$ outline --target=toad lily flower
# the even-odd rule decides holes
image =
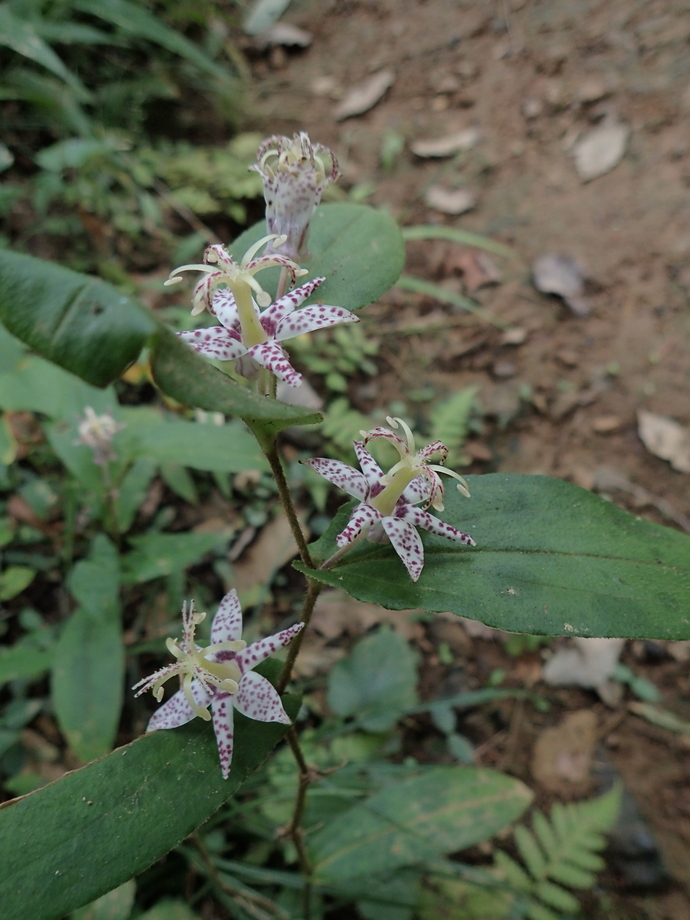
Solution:
[[[340,173],[337,159],[330,149],[320,144],[312,144],[307,134],[302,131],[291,139],[285,136],[272,136],[263,141],[257,150],[257,163],[251,166],[262,177],[266,204],[266,221],[269,232],[284,236],[285,240],[276,247],[279,252],[297,262],[307,261],[311,256],[306,247],[311,220],[325,188],[337,179]],[[330,172],[326,171],[323,157],[330,159]]]
[[[108,412],[98,416],[92,406],[86,406],[84,418],[79,420],[78,425],[79,436],[73,443],[86,445],[92,449],[94,463],[103,466],[109,461],[115,460],[117,456],[112,446],[112,441],[116,433],[127,426],[116,421]]]
[[[416,452],[414,438],[408,426],[401,419],[387,418],[388,423],[394,428],[402,427],[406,437],[405,441],[391,430],[381,427],[362,433],[364,440],[353,442],[362,473],[339,461],[319,458],[301,461],[361,502],[352,512],[348,525],[335,539],[341,550],[323,566],[332,565],[341,553],[364,538],[376,542],[390,542],[407,569],[412,581],[416,582],[421,574],[424,562],[423,544],[415,527],[421,527],[432,533],[469,546],[477,545],[470,536],[441,521],[426,510],[430,506],[443,511],[444,487],[437,473],[442,471],[458,480],[458,490],[469,498],[466,482],[458,474],[429,461],[437,455],[444,461],[449,451],[439,440]],[[377,438],[387,439],[397,448],[401,460],[385,474],[365,447],[370,441]]]
[[[196,716],[213,721],[223,778],[228,778],[233,754],[233,725],[234,709],[253,720],[291,724],[277,692],[267,679],[251,670],[278,649],[286,646],[303,628],[303,622],[248,646],[241,638],[242,614],[236,591],[232,590],[223,599],[213,620],[210,647],[199,647],[195,642],[195,628],[206,616],[204,612],[196,613],[193,601],[183,607],[183,636],[180,642],[168,638],[166,645],[177,660],[136,684],[137,696],[151,689],[158,702],[162,699],[164,682],[179,674],[181,687],[152,717],[146,731],[173,728],[186,724]],[[207,710],[210,704],[213,715]]]
[[[197,351],[208,358],[224,361],[239,359],[236,366],[239,373],[250,378],[256,375],[260,366],[268,370],[292,387],[300,386],[302,377],[292,366],[279,343],[311,331],[346,322],[359,322],[358,317],[343,308],[318,304],[307,306],[293,313],[316,289],[326,279],[315,278],[281,297],[261,313],[256,305],[252,305],[254,325],[248,328],[239,311],[238,302],[229,289],[221,289],[214,294],[211,309],[221,322],[221,326],[204,328],[178,334]]]

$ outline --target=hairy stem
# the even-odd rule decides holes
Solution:
[[[305,920],[309,920],[311,911],[311,864],[304,843],[304,833],[301,824],[305,809],[308,789],[314,778],[313,773],[309,769],[300,746],[296,731],[293,725],[288,732],[286,736],[289,746],[297,764],[299,772],[297,794],[292,818],[286,830],[295,845],[299,863],[305,882],[303,903]]]
[[[261,445],[269,463],[276,482],[280,499],[284,509],[296,543],[302,563],[309,568],[314,567],[303,532],[299,523],[277,447],[275,436],[268,446]]]
[[[310,621],[316,601],[323,585],[315,580],[307,579],[308,584],[300,619],[304,626],[291,642],[277,685],[278,692],[283,693],[291,678],[292,670]]]

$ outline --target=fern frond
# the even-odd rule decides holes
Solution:
[[[440,440],[449,448],[448,466],[462,465],[466,461],[462,454],[462,446],[467,436],[468,424],[477,388],[473,386],[463,389],[437,404],[432,411],[430,420],[431,428],[431,440]]]

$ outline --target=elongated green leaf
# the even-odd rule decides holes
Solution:
[[[99,412],[105,411],[115,405],[116,399],[112,390],[103,391],[87,384],[74,375],[50,362],[34,356],[25,356],[15,368],[5,373],[0,373],[0,407],[10,411],[26,411],[39,412],[55,419],[67,419],[74,424],[87,404]]]
[[[337,663],[328,676],[328,703],[331,710],[343,719],[354,715],[365,730],[376,732],[389,730],[408,707],[415,707],[418,700],[416,690],[417,677],[415,656],[405,639],[398,633],[384,629],[361,640],[347,658]]]
[[[0,601],[7,601],[13,599],[30,585],[37,573],[30,567],[10,565],[0,575]]]
[[[487,838],[519,817],[533,798],[530,790],[516,779],[488,770],[460,767],[431,767],[410,778],[392,784],[329,823],[308,840],[316,881],[327,883],[382,873],[468,847]]]
[[[29,256],[3,250],[0,254],[0,318],[8,330],[45,357],[96,386],[104,386],[117,378],[124,369],[137,358],[147,339],[156,328],[156,321],[126,295],[102,281]]]
[[[446,303],[481,317],[485,321],[501,329],[507,329],[510,324],[482,308],[480,304],[470,298],[443,287],[442,285],[423,279],[408,275],[401,275],[395,285],[403,290],[425,295],[443,303]]]
[[[100,0],[71,0],[74,7],[113,24],[133,37],[147,40],[175,53],[193,63],[200,69],[218,78],[228,80],[229,72],[214,61],[203,51],[178,32],[168,27],[158,18],[138,3],[127,0],[109,0],[105,3]]]
[[[82,760],[88,761],[107,753],[112,747],[118,726],[123,697],[124,657],[119,598],[119,568],[117,552],[106,536],[99,535],[94,540],[89,558],[78,563],[73,570],[69,583],[70,590],[80,604],[65,626],[55,648],[52,677],[53,700],[60,725],[71,747]]]
[[[240,387],[200,356],[135,302],[107,283],[48,262],[0,249],[0,318],[9,331],[44,357],[96,387],[103,387],[115,380],[138,357],[145,344],[151,346],[151,364],[156,381],[164,391],[183,404],[240,416],[254,430],[265,436],[288,425],[316,423],[322,418],[318,413],[282,403]],[[29,395],[19,394],[24,403],[33,398],[32,409],[60,416],[56,400],[45,390],[46,409],[36,405],[37,384],[28,381]],[[11,388],[14,384],[0,377],[0,406],[4,385]]]
[[[209,411],[240,416],[253,430],[276,431],[288,426],[298,424],[312,424],[322,420],[319,413],[286,404],[241,387],[190,348],[169,329],[161,327],[151,350],[151,365],[154,379],[163,391],[184,404],[201,408]]]
[[[145,411],[139,423],[139,409],[122,409],[121,416],[129,428],[120,436],[121,440],[131,440],[131,454],[152,458],[160,463],[173,463],[201,470],[224,472],[237,472],[243,470],[256,470],[267,471],[269,466],[255,439],[241,422],[235,421],[220,425],[175,419],[166,419],[161,413]]]
[[[373,543],[357,547],[332,570],[309,572],[320,581],[343,588],[358,599],[393,609],[422,608],[431,611],[447,611],[477,619],[493,627],[533,634],[675,638],[690,638],[690,539],[679,532],[639,519],[581,488],[559,480],[536,476],[494,474],[468,478],[472,497],[464,500],[451,486],[441,519],[470,534],[478,543],[474,550],[424,533],[425,565],[419,581],[414,585],[391,547]],[[313,549],[318,560],[326,559],[336,550],[334,538],[348,519],[343,510]]]
[[[340,306],[350,310],[357,310],[373,302],[393,286],[402,271],[404,260],[404,246],[399,227],[390,215],[363,205],[345,204],[326,204],[319,206],[312,220],[308,244],[313,259],[303,266],[308,269],[308,274],[299,279],[298,284],[315,277],[324,275],[326,279],[307,302],[320,302]],[[239,236],[229,248],[234,258],[239,261],[250,246],[266,234],[266,222],[260,222]],[[275,295],[278,270],[261,272],[259,279],[263,287]]]
[[[30,795],[0,806],[0,898],[3,920],[56,920],[70,911],[99,897],[142,871],[175,846],[225,802],[258,767],[286,731],[286,725],[251,722],[238,714],[235,718],[235,748],[231,776],[226,782],[221,776],[215,739],[210,725],[197,720],[176,730],[154,732]],[[299,707],[299,699],[287,697],[283,704],[293,719]]]
[[[186,533],[170,534],[152,533],[130,538],[130,542],[134,548],[131,552],[122,557],[123,581],[127,583],[140,583],[171,574],[197,562],[207,553],[227,537],[224,533]]]
[[[146,496],[148,488],[156,472],[157,464],[152,460],[146,457],[141,457],[131,466],[117,490],[116,509],[118,525],[121,532],[126,532],[131,527],[138,510]]]
[[[514,250],[485,236],[460,228],[443,225],[417,225],[400,228],[404,241],[424,239],[441,239],[485,250],[509,258],[517,255]]]
[[[0,686],[10,681],[22,678],[38,677],[50,668],[53,656],[53,652],[35,649],[22,645],[16,645],[9,648],[0,649]]]
[[[0,5],[0,45],[11,48],[15,52],[49,70],[71,87],[81,101],[89,100],[90,95],[78,78],[65,66],[63,62],[47,43],[41,38],[32,25],[12,13],[7,2]]]

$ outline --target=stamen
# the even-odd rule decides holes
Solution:
[[[241,268],[244,269],[250,263],[257,252],[269,241],[277,239],[280,235],[276,234],[271,234],[262,238],[246,251],[240,263]]]
[[[174,269],[170,274],[169,278],[164,282],[164,286],[168,286],[179,283],[183,280],[181,277],[177,277],[181,272],[188,271],[200,271],[210,273],[217,271],[216,268],[207,264],[187,264]]]
[[[413,434],[410,428],[404,420],[398,417],[387,417],[387,422],[394,430],[401,426],[405,435],[409,452],[413,454],[415,453],[415,442]]]

